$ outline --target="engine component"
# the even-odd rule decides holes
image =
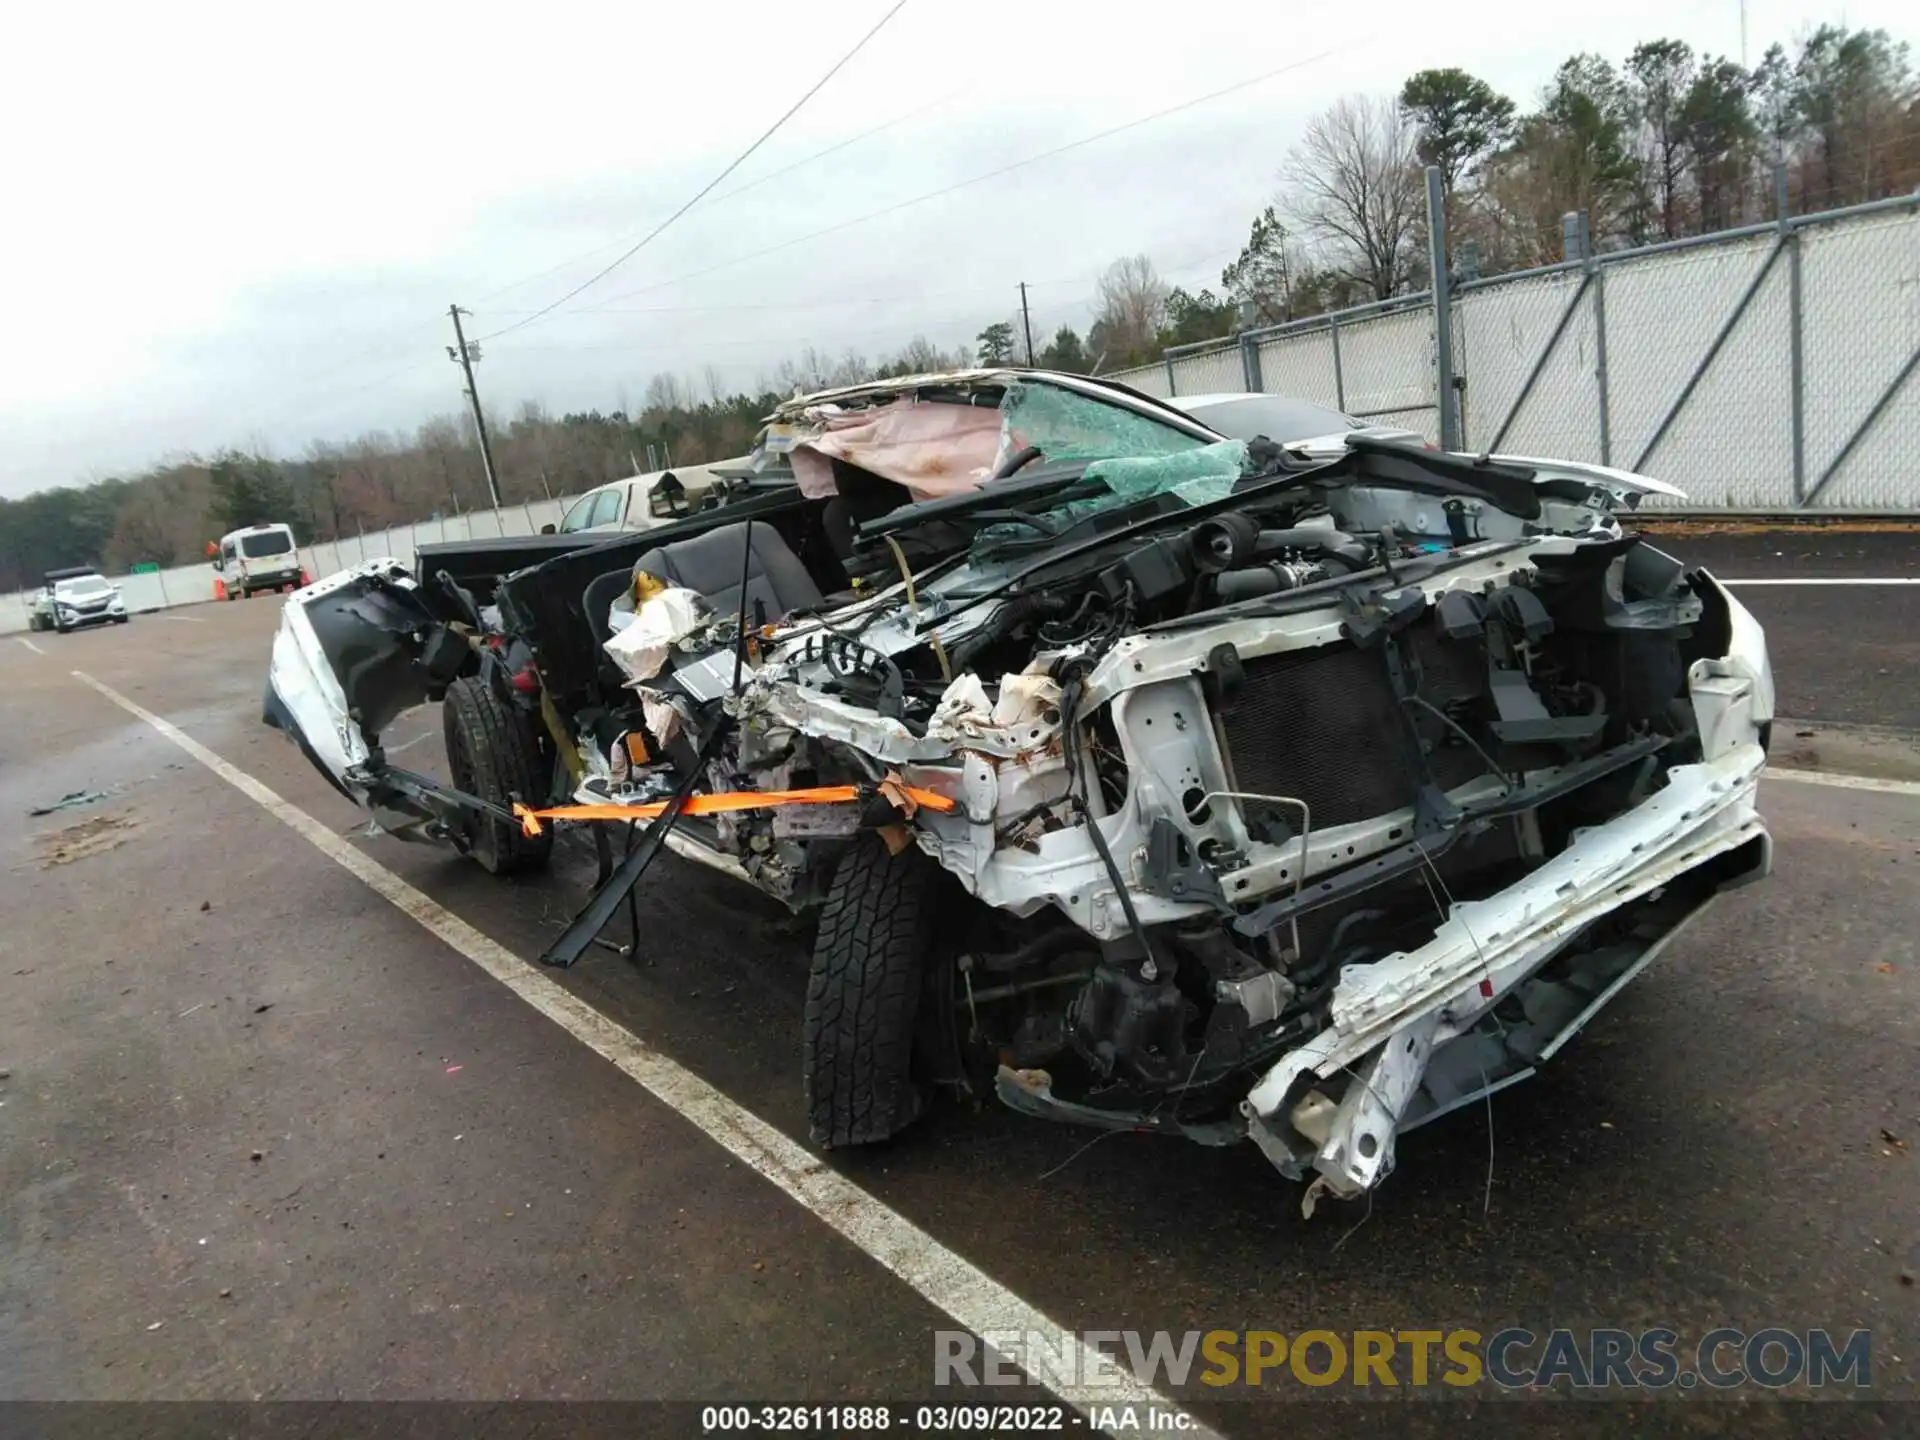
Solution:
[[[1319,561],[1274,561],[1217,575],[1213,582],[1215,595],[1223,604],[1299,588],[1331,578],[1333,571]]]
[[[1146,980],[1113,963],[1102,963],[1073,1002],[1071,1017],[1075,1045],[1092,1066],[1109,1077],[1122,1068],[1149,1084],[1166,1084],[1178,1078],[1186,1058],[1184,1032],[1189,1006],[1168,975]]]
[[[1296,988],[1287,978],[1275,971],[1266,971],[1245,980],[1216,982],[1215,991],[1220,1001],[1237,1006],[1245,1012],[1248,1026],[1260,1026],[1279,1018],[1296,993]]]
[[[1189,548],[1195,567],[1202,573],[1216,574],[1295,554],[1333,556],[1350,568],[1361,569],[1373,562],[1368,547],[1346,533],[1326,527],[1304,526],[1282,529],[1262,529],[1245,512],[1230,512],[1204,521],[1189,534]]]
[[[1190,556],[1178,540],[1158,540],[1129,552],[1123,559],[1100,574],[1097,582],[1102,592],[1111,600],[1120,601],[1130,594],[1139,602],[1150,603],[1184,589],[1190,582]]]

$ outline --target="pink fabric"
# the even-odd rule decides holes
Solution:
[[[904,398],[880,407],[857,411],[821,410],[808,415],[819,431],[796,443],[791,453],[792,468],[803,494],[817,498],[836,494],[830,463],[835,457],[907,487],[916,499],[930,499],[973,491],[989,476],[1000,446],[1002,421],[997,407],[916,401]]]

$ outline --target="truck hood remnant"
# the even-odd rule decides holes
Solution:
[[[1113,458],[1168,452],[1220,438],[1182,412],[1126,390],[1077,377],[1043,372],[986,369],[906,377],[797,397],[768,418],[756,462],[784,455],[805,494],[819,499],[836,494],[835,460],[905,487],[915,499],[928,500],[975,491],[1030,446],[1056,460]]]
[[[1661,482],[1571,461],[1452,455],[1355,433],[1332,455],[1223,439],[1146,397],[1083,380],[985,369],[792,401],[771,422],[767,444],[817,456],[834,491],[773,518],[708,523],[693,548],[630,551],[588,588],[590,555],[558,558],[500,581],[507,643],[525,615],[581,804],[658,807],[677,784],[715,795],[899,784],[952,802],[903,814],[852,801],[690,815],[672,831],[679,848],[823,919],[813,986],[832,995],[879,952],[838,919],[854,894],[877,916],[897,892],[937,919],[888,974],[908,977],[914,1075],[1060,1122],[1254,1145],[1316,1201],[1364,1194],[1393,1170],[1396,1136],[1533,1073],[1658,956],[1720,892],[1768,873],[1772,846],[1754,800],[1773,721],[1773,684],[1762,630],[1724,587],[1632,533],[1632,509]],[[427,604],[398,567],[367,566],[296,596],[275,649],[270,707],[340,788],[420,839],[451,827],[452,803],[394,775],[378,756],[378,729],[448,671]],[[701,593],[651,627],[644,667],[594,614],[594,674],[563,663],[563,602],[660,592],[662,582]],[[817,1059],[833,1035],[808,1029],[815,1125],[826,1144],[890,1135],[918,1106],[842,1114]],[[856,514],[832,552],[810,517],[893,486],[888,505]],[[932,406],[975,406],[994,421],[940,431]]]

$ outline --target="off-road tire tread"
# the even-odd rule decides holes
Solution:
[[[859,837],[840,859],[820,913],[804,1014],[803,1044],[810,1127],[815,1142],[829,1148],[876,1143],[890,1138],[919,1115],[919,1102],[910,1072],[915,1021],[927,957],[933,945],[941,871],[915,847],[894,856],[877,835]]]
[[[528,805],[541,805],[547,793],[546,768],[537,737],[528,719],[499,697],[481,676],[465,676],[448,685],[443,702],[443,726],[450,759],[457,741],[463,744],[472,766],[471,790],[481,798],[507,809],[517,800]],[[472,857],[491,873],[501,876],[543,869],[552,857],[553,827],[545,827],[540,835],[528,838],[518,826],[484,816],[474,822]]]

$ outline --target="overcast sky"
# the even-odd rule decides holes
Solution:
[[[412,425],[462,403],[446,308],[454,300],[475,312],[468,336],[491,334],[564,293],[677,208],[803,92],[892,2],[857,0],[826,10],[757,3],[382,4],[77,4],[13,10],[0,70],[7,220],[0,230],[0,494],[134,471],[167,455],[253,442],[296,456],[309,440]],[[1275,171],[1307,118],[1343,93],[1389,91],[1416,68],[1459,64],[1528,104],[1559,59],[1584,48],[1618,59],[1637,41],[1669,34],[1737,59],[1742,35],[1736,0],[1622,0],[1586,9],[1504,0],[1436,7],[1426,0],[1300,6],[1237,0],[1118,6],[1046,0],[992,12],[912,0],[887,28],[709,200],[559,314],[485,345],[478,383],[491,411],[534,399],[557,411],[636,403],[656,370],[699,376],[709,364],[736,387],[806,347],[880,353],[920,332],[948,347],[1017,312],[1017,281],[1029,281],[1036,338],[1089,321],[1093,278],[1115,256],[1145,250],[1172,283],[1213,284],[1275,188]],[[1748,58],[1825,20],[1911,33],[1906,0],[1748,4]],[[874,220],[852,220],[1291,64],[1296,67],[1224,97]],[[777,173],[885,124],[826,157]]]

